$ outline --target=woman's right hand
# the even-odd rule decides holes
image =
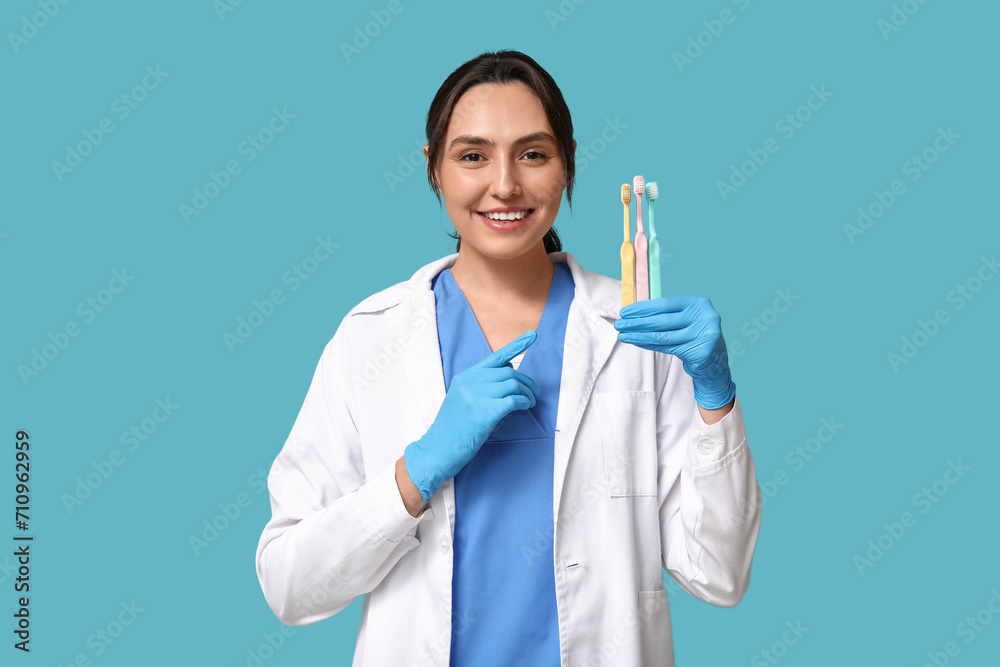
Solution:
[[[471,460],[501,419],[513,411],[533,407],[540,389],[534,380],[510,366],[509,361],[525,350],[536,340],[537,334],[532,329],[467,369],[455,375],[432,426],[423,437],[407,446],[404,455],[407,472],[426,503],[445,481],[453,477]]]

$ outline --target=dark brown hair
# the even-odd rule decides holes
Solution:
[[[551,76],[529,56],[515,50],[503,50],[495,52],[486,52],[463,64],[451,73],[438,90],[432,102],[427,116],[426,131],[428,143],[428,183],[441,204],[440,191],[435,183],[434,174],[442,158],[441,153],[447,127],[456,102],[469,88],[481,84],[502,85],[513,82],[522,82],[538,95],[549,122],[553,129],[565,167],[567,201],[572,209],[571,199],[575,176],[575,166],[573,146],[573,128],[570,113],[560,90]],[[555,228],[550,228],[544,239],[546,253],[561,251],[561,242]],[[456,252],[460,249],[461,235],[448,233],[450,237],[457,239]]]

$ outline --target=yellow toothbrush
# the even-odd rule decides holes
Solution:
[[[627,184],[623,184],[621,188],[621,200],[624,206],[624,242],[621,247],[622,279],[622,307],[635,302],[635,287],[634,280],[635,252],[630,239],[630,228],[629,211],[631,199],[631,187]]]

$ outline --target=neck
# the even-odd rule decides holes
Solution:
[[[531,251],[515,258],[501,259],[487,256],[476,252],[469,244],[462,244],[459,255],[451,269],[452,276],[465,294],[474,294],[489,301],[511,299],[520,300],[546,299],[554,273],[552,262],[544,248],[544,243],[540,242]]]

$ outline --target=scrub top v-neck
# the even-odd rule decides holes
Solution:
[[[517,369],[535,380],[540,389],[534,408],[513,411],[501,420],[475,456],[454,478],[456,512],[453,561],[451,666],[559,667],[559,637],[553,562],[553,491],[554,439],[567,317],[575,288],[569,267],[564,263],[553,263],[554,273],[535,341],[525,352]],[[446,392],[455,375],[493,353],[469,304],[447,267],[432,280]]]

